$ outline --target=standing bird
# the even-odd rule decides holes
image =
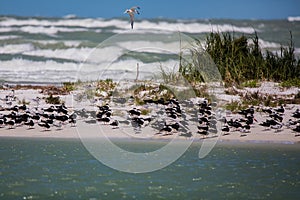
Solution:
[[[126,13],[129,14],[130,17],[131,27],[133,30],[134,21],[134,17],[135,13],[140,14],[140,12],[138,10],[141,8],[138,6],[136,6],[129,9],[126,9],[124,13],[125,15]]]

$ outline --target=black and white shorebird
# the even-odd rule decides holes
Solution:
[[[115,129],[119,128],[119,121],[117,120],[115,120],[111,122],[110,125],[110,127],[111,125],[113,129]]]
[[[27,127],[28,125],[28,129],[33,129],[34,127],[34,123],[32,119],[31,120],[24,123]]]
[[[295,137],[300,136],[300,125],[299,125],[292,129],[294,132],[296,132]]]
[[[130,17],[131,28],[133,29],[134,21],[134,15],[136,14],[140,14],[139,9],[140,11],[140,7],[139,6],[135,6],[129,9],[126,9],[124,13],[125,14],[127,13]]]
[[[5,124],[9,126],[9,129],[14,129],[15,121],[13,119],[9,120],[8,121],[6,117],[4,120]]]
[[[39,126],[44,128],[44,131],[49,130],[50,130],[50,126],[49,123],[48,123],[44,121],[45,122],[42,122],[38,123]]]
[[[172,135],[172,127],[170,125],[166,125],[159,131],[160,132],[156,134],[160,134],[163,133],[163,136]]]
[[[292,113],[292,117],[299,119],[300,119],[300,111],[298,108],[296,111]]]
[[[247,136],[247,133],[250,133],[250,129],[251,129],[250,125],[246,124],[247,125],[243,125],[240,129],[241,135],[240,136],[242,137]]]
[[[222,130],[224,136],[225,135],[229,135],[230,129],[230,127],[228,125],[224,125],[221,130]]]

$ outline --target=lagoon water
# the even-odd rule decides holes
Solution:
[[[7,199],[298,199],[300,192],[300,167],[299,144],[272,144],[250,143],[219,143],[204,160],[197,157],[201,143],[194,143],[183,156],[169,166],[155,172],[138,174],[124,173],[107,167],[93,157],[84,147],[80,140],[70,139],[45,139],[1,138],[0,143],[0,199]],[[118,145],[138,152],[151,151],[161,146],[163,142],[135,141],[117,141]]]

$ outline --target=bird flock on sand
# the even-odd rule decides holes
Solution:
[[[25,126],[29,129],[33,129],[37,127],[42,131],[51,130],[63,130],[66,126],[75,127],[78,119],[88,124],[97,124],[110,126],[113,130],[124,127],[132,127],[136,134],[140,134],[145,126],[150,126],[156,133],[153,135],[162,136],[172,135],[178,133],[183,136],[190,137],[193,135],[199,135],[204,138],[217,136],[218,130],[218,124],[222,124],[219,129],[224,136],[234,133],[240,133],[241,137],[251,134],[251,129],[255,127],[260,127],[259,131],[274,131],[276,134],[284,129],[290,129],[296,136],[300,136],[300,111],[299,107],[288,109],[294,109],[287,113],[286,107],[282,106],[276,108],[260,107],[256,107],[252,106],[246,109],[241,110],[235,115],[223,117],[217,117],[216,111],[217,103],[211,103],[206,99],[198,98],[196,103],[192,100],[179,101],[174,98],[167,100],[162,99],[156,100],[148,99],[144,101],[144,105],[139,107],[133,105],[129,106],[128,102],[123,102],[122,104],[116,105],[112,108],[108,103],[102,105],[93,110],[80,109],[76,110],[69,108],[63,104],[56,105],[48,104],[40,105],[41,98],[31,100],[37,104],[33,106],[17,103],[17,98],[12,90],[10,94],[1,99],[0,112],[0,128],[14,129],[20,127]],[[195,122],[198,130],[194,133],[190,131],[188,122]],[[117,113],[117,107],[122,108],[125,114],[121,119]],[[145,108],[153,112],[143,113]],[[256,119],[257,115],[261,118],[260,122]]]
[[[44,107],[39,106],[40,98],[33,99],[32,101],[36,102],[36,106],[30,107],[24,103],[20,105],[16,103],[17,98],[14,94],[14,89],[10,94],[6,95],[4,99],[1,99],[4,105],[0,105],[0,128],[6,127],[9,129],[14,129],[18,127],[25,126],[29,129],[33,129],[37,126],[41,127],[44,130],[50,130],[51,127],[55,127],[58,130],[62,130],[66,124],[70,123],[71,127],[76,125],[76,115],[74,112],[70,113],[67,108],[64,104],[58,105],[51,105]]]

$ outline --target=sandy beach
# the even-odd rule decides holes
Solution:
[[[198,133],[194,130],[188,138],[182,131],[173,130],[169,133],[162,133],[150,126],[143,126],[138,132],[130,125],[120,125],[117,127],[113,127],[109,124],[98,122],[91,117],[87,118],[78,118],[75,126],[69,123],[64,123],[59,126],[52,125],[49,130],[37,125],[33,127],[24,126],[24,124],[14,125],[13,127],[5,126],[1,126],[0,137],[40,138],[68,138],[79,139],[84,137],[97,138],[101,138],[106,137],[110,138],[127,139],[163,140],[169,141],[173,139],[180,140],[193,140],[194,142],[211,139],[219,141],[217,142],[228,141],[266,143],[300,143],[300,136],[298,137],[299,133],[292,130],[292,127],[288,127],[288,121],[295,110],[300,109],[300,105],[286,105],[284,115],[283,113],[282,128],[278,129],[274,129],[262,127],[260,123],[267,119],[268,115],[262,112],[255,112],[254,117],[255,121],[251,126],[251,130],[247,131],[235,130],[231,128],[230,132],[226,133],[220,130],[215,134],[209,134],[204,136]],[[5,103],[5,97],[9,96],[12,91],[10,90],[1,90],[0,93],[2,101],[1,111],[1,115],[10,113],[12,111],[7,111],[7,108],[17,105],[21,105],[19,101],[28,101],[29,104],[27,112],[34,112],[29,109],[41,109],[39,112],[45,108],[50,107],[50,104],[46,104],[43,100],[47,95],[36,89],[20,89],[18,90],[14,90],[14,96],[19,100],[15,100],[9,105]],[[64,101],[69,113],[79,109],[93,110],[95,105],[87,101],[74,101],[75,91],[70,94],[59,96]],[[226,114],[226,119],[239,119],[241,115],[228,112]],[[115,114],[114,113],[111,119],[126,120]],[[34,100],[38,97],[42,100],[38,103]],[[125,107],[127,110],[133,107],[133,105]],[[116,105],[112,109],[116,114]]]
[[[46,138],[79,139],[82,137],[94,137],[87,133],[89,129],[99,129],[99,135],[97,135],[97,138],[103,138],[103,136],[100,132],[105,130],[105,135],[113,139],[136,139],[163,140],[168,141],[174,138],[182,140],[192,139],[196,142],[204,139],[200,135],[196,135],[192,138],[187,138],[183,136],[179,136],[180,133],[176,133],[172,135],[166,136],[158,136],[147,134],[132,135],[124,133],[117,129],[112,129],[109,127],[103,127],[103,125],[88,126],[86,135],[83,133],[79,134],[77,127],[64,127],[63,130],[59,130],[55,129],[47,131],[38,128],[29,130],[28,128],[24,127],[18,127],[13,130],[4,128],[1,129],[0,137],[8,137],[31,138]],[[260,128],[253,128],[251,132],[246,135],[248,136],[241,136],[241,133],[237,131],[229,134],[229,135],[222,135],[217,136],[218,142],[226,141],[241,142],[268,143],[280,143],[293,144],[300,143],[300,136],[296,138],[295,134],[289,130],[285,130],[275,133],[274,130],[265,131]],[[155,132],[155,130],[152,131]]]

